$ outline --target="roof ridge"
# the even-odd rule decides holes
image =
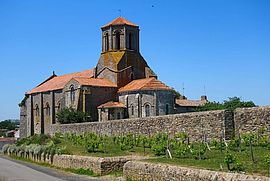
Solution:
[[[118,17],[113,20],[109,23],[101,27],[102,28],[114,25],[126,25],[138,27],[139,26],[135,24],[130,21],[129,21],[126,19],[120,16],[121,17]]]

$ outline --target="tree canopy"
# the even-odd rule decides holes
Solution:
[[[19,124],[19,120],[4,120],[6,121],[1,121],[0,124],[0,129],[14,130],[17,126]]]
[[[203,111],[218,110],[222,110],[224,109],[233,111],[234,110],[237,108],[251,107],[255,107],[256,106],[253,101],[242,101],[241,98],[237,97],[229,97],[228,100],[224,100],[222,103],[218,102],[207,102],[205,105],[198,108],[197,111]]]

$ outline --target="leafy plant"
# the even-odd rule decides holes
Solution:
[[[230,168],[231,164],[233,164],[237,161],[236,160],[235,156],[228,152],[227,152],[224,159],[224,163],[226,163],[228,170],[232,171],[231,170],[231,166]]]
[[[167,134],[163,133],[157,133],[152,139],[151,145],[151,149],[154,153],[154,154],[158,156],[163,155],[167,154],[166,153],[166,150],[167,146],[168,138]]]
[[[72,108],[64,108],[57,112],[56,116],[59,123],[64,124],[75,123],[79,123],[89,121],[91,120],[89,116],[85,113],[81,111],[78,111]]]

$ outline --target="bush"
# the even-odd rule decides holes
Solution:
[[[151,149],[155,154],[156,156],[165,155],[166,153],[167,144],[168,138],[167,134],[163,133],[158,133],[152,138],[152,142]]]
[[[64,124],[75,123],[79,123],[84,122],[92,120],[91,119],[87,114],[81,111],[78,111],[72,108],[64,108],[60,110],[56,115],[57,118],[59,123]]]

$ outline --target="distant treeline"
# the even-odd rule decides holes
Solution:
[[[19,123],[19,120],[13,120],[9,119],[11,120],[5,120],[0,122],[0,129],[14,130],[14,129],[18,127]]]
[[[241,98],[237,97],[231,97],[227,99],[229,100],[224,100],[222,103],[218,102],[207,102],[205,105],[198,108],[197,111],[203,111],[220,110],[230,110],[232,111],[236,109],[237,108],[254,107],[256,106],[253,101],[242,101]]]

